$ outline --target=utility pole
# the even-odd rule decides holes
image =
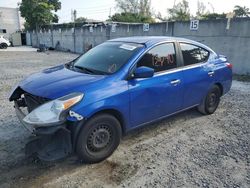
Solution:
[[[109,13],[109,18],[111,18],[111,14],[112,8],[110,8]]]
[[[73,17],[74,23],[76,21],[77,15],[77,11],[75,9],[73,12]]]
[[[77,11],[75,10],[73,10],[73,22],[74,28],[73,35],[74,39],[73,37],[74,43],[74,51],[76,54],[76,35],[75,28],[76,22],[75,24],[77,16]]]

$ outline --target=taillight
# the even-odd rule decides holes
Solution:
[[[232,64],[230,63],[226,63],[226,66],[231,69],[233,68]]]

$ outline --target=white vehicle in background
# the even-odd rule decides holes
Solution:
[[[8,39],[4,38],[5,37],[0,35],[0,49],[5,49],[12,44],[10,42]]]

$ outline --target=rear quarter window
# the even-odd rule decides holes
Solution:
[[[209,51],[201,47],[195,45],[184,43],[180,43],[180,45],[183,57],[185,67],[186,66],[201,63],[206,62],[208,59],[210,54]]]

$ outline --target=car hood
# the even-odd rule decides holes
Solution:
[[[63,65],[59,66],[50,68],[38,73],[36,73],[23,80],[19,85],[23,90],[34,95],[50,99],[54,99],[68,94],[74,92],[84,92],[87,85],[88,85],[99,80],[101,80],[105,78],[107,76],[103,75],[97,75],[85,74],[80,72],[76,72],[68,69]]]

